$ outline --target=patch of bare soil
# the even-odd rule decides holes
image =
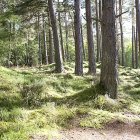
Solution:
[[[132,124],[127,124],[117,121],[116,121],[109,124],[104,128],[106,129],[98,130],[92,129],[88,129],[84,128],[84,129],[79,128],[75,128],[70,130],[65,130],[60,132],[60,137],[58,138],[52,138],[51,140],[140,140],[140,125]],[[49,140],[47,137],[43,136],[35,136],[35,137],[30,140]]]

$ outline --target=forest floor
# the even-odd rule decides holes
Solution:
[[[100,65],[97,65],[97,75],[95,76],[87,75],[87,64],[85,61],[84,68],[85,75],[82,77],[75,76],[73,73],[74,69],[74,64],[72,63],[65,65],[65,73],[61,74],[53,73],[54,65],[44,66],[40,68],[35,67],[29,68],[14,68],[8,69],[0,66],[0,140],[79,140],[107,139],[128,140],[135,140],[140,139],[140,70],[122,67],[119,68],[119,92],[117,101],[110,99],[99,85]]]
[[[131,127],[127,125],[122,126],[122,125],[118,127],[118,124],[116,124],[113,128],[111,127],[106,128],[102,130],[98,130],[85,128],[86,129],[78,128],[77,128],[69,130],[62,131],[58,132],[58,136],[50,139],[53,140],[140,140],[140,127],[136,126]],[[35,135],[30,138],[32,140],[48,140],[47,136],[43,135]]]

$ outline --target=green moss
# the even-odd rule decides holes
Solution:
[[[45,135],[49,136],[49,133],[58,132],[55,130],[62,128],[70,128],[74,126],[101,128],[107,124],[114,121],[119,121],[121,122],[130,121],[138,123],[140,121],[137,117],[140,113],[140,88],[139,79],[140,75],[139,70],[136,70],[128,68],[120,67],[119,88],[119,94],[117,100],[113,100],[108,97],[105,93],[104,89],[99,85],[99,78],[100,69],[97,69],[97,76],[85,75],[82,77],[78,77],[73,74],[74,68],[74,63],[66,63],[65,65],[66,73],[60,74],[52,73],[54,68],[54,64],[37,68],[31,68],[9,69],[2,67],[0,67],[0,88],[0,139],[4,140],[7,139],[11,140],[12,139],[27,140],[34,134],[38,134],[43,131]],[[87,72],[87,61],[84,64],[84,71]]]
[[[80,125],[83,127],[97,128],[101,128],[106,124],[112,120],[114,116],[113,115],[113,114],[107,111],[99,110],[94,110],[92,111],[88,114],[90,115],[84,118],[80,121]]]

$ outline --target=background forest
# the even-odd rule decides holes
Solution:
[[[9,66],[25,66],[23,65],[31,66],[35,66],[41,64],[49,64],[53,62],[54,49],[52,48],[54,44],[52,34],[51,23],[48,12],[49,8],[46,1],[28,1],[12,0],[3,1],[1,0],[1,15],[0,19],[1,23],[1,32],[0,36],[1,42],[0,41],[1,47],[0,55],[1,65]],[[119,52],[119,64],[126,66],[133,67],[138,67],[137,61],[138,49],[138,43],[136,28],[136,13],[135,2],[126,0],[124,1],[117,1],[117,4],[115,8],[116,14],[116,28],[117,44]],[[73,1],[66,1],[59,0],[54,2],[54,7],[56,19],[60,45],[61,45],[63,60],[66,62],[70,62],[75,60],[74,56],[75,52],[74,21],[74,5]],[[93,24],[94,43],[97,62],[100,62],[101,54],[101,21],[100,23],[101,15],[101,1],[92,1],[91,5]],[[81,27],[82,33],[83,55],[83,59],[86,60],[88,59],[88,53],[86,29],[86,22],[85,3],[81,1],[81,16],[82,20]]]
[[[79,140],[88,140],[100,138],[103,139],[112,139],[117,140],[118,136],[125,139],[130,138],[130,140],[139,140],[140,136],[139,130],[140,130],[140,64],[140,4],[139,0],[50,0],[0,0],[0,140]]]

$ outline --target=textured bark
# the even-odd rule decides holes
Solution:
[[[95,74],[96,72],[96,68],[95,57],[94,50],[93,35],[93,26],[91,12],[91,2],[90,0],[86,0],[86,13],[87,27],[87,35],[88,49],[88,54],[89,68],[89,73],[92,74],[92,73]]]
[[[135,0],[136,10],[136,18],[137,26],[138,34],[139,48],[139,53],[140,51],[140,4],[139,0]]]
[[[102,57],[102,27],[100,23],[100,36],[99,34],[100,39],[99,37],[100,42],[99,47],[100,45],[100,60]],[[102,0],[99,0],[99,18],[101,22],[102,20]]]
[[[139,67],[138,60],[138,36],[137,25],[136,27],[135,40],[135,68],[137,69]]]
[[[65,54],[64,47],[63,43],[64,45],[63,40],[62,28],[61,21],[61,12],[59,10],[58,15],[59,28],[60,40],[61,47],[62,53],[63,62],[64,60],[65,62]],[[60,4],[59,0],[58,1],[58,8],[60,8]]]
[[[67,16],[67,12],[65,10],[65,31],[66,45],[66,56],[68,62],[69,60],[70,55],[69,57],[69,51],[68,38],[68,29]]]
[[[106,89],[107,93],[110,97],[110,98],[115,99],[117,98],[117,93],[118,79],[117,62],[117,51],[116,42],[115,25],[115,1],[113,0],[102,0],[102,36],[102,60],[101,71],[100,84]]]
[[[40,28],[40,14],[38,13],[37,21],[38,23],[38,47],[39,53],[38,51],[39,59],[39,66],[43,65],[42,64],[42,55],[41,42],[41,35],[40,31],[41,33]]]
[[[97,62],[101,61],[100,60],[100,42],[99,37],[100,39],[99,34],[100,33],[99,26],[99,20],[96,20],[96,40],[97,44],[96,42],[97,46],[96,44],[97,48]],[[98,6],[99,8],[98,4],[98,0],[95,0],[96,10],[96,18],[99,19],[99,9]]]
[[[83,59],[86,60],[86,55],[84,43],[84,38],[83,31],[83,27],[81,25],[81,31],[82,39],[83,51]]]
[[[134,50],[135,42],[135,37],[134,39],[135,33],[135,28],[132,24],[132,67],[135,68],[135,56],[134,58],[135,54],[135,48]]]
[[[55,67],[55,71],[59,73],[60,73],[64,70],[63,65],[62,55],[61,48],[59,42],[58,34],[57,27],[56,18],[53,5],[53,1],[52,0],[48,0],[48,5],[50,14],[50,18],[52,27],[53,35],[54,46],[55,52],[55,65],[56,63]]]
[[[48,54],[48,60],[49,64],[55,63],[54,62],[54,49],[53,40],[51,27],[51,23],[49,13],[48,11],[48,31],[49,35],[49,39],[48,43],[49,41]]]
[[[82,42],[81,27],[81,0],[75,0],[75,74],[80,76],[83,75],[83,53]]]
[[[52,38],[52,32],[50,28],[49,30],[49,64],[55,63],[54,62],[54,50]]]
[[[43,23],[43,51],[44,49],[43,56],[44,57],[43,60],[44,62],[43,63],[47,65],[48,63],[48,53],[47,44],[46,35],[46,31],[45,20],[44,15],[42,15]]]
[[[134,1],[132,1],[132,67],[135,68],[135,48],[134,50],[135,44],[135,36],[134,38],[135,34],[135,17],[134,12],[135,14],[134,9]]]
[[[116,18],[116,24],[115,22],[116,26],[116,43],[118,54],[118,62],[120,65],[120,56],[119,52],[120,46],[119,40],[119,36],[118,33],[119,35],[118,24],[118,18]],[[116,0],[115,7],[115,11],[116,9],[115,13],[116,15],[120,14],[118,12],[118,0]]]
[[[124,48],[124,43],[123,32],[122,19],[122,14],[121,16],[122,12],[122,0],[119,0],[119,15],[121,15],[119,18],[120,29],[121,39],[121,49],[122,57],[121,55],[122,61],[121,63],[123,67],[125,65],[125,61]]]

